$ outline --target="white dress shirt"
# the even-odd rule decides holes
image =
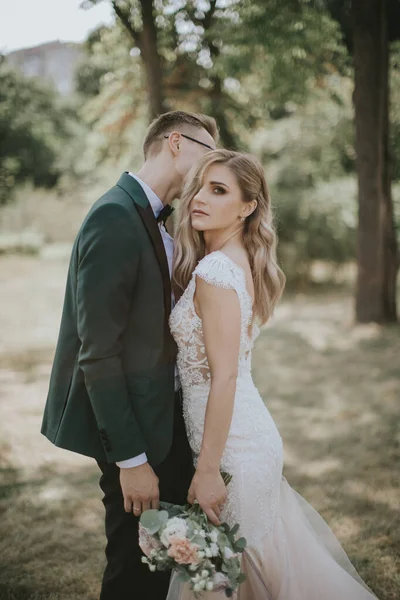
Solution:
[[[133,177],[140,185],[145,193],[155,216],[157,218],[164,205],[160,199],[150,187],[137,176],[129,172],[129,175]],[[159,226],[166,253],[170,276],[172,276],[172,270],[174,247],[174,241],[165,228],[164,224],[160,222]],[[116,462],[117,466],[121,468],[129,468],[139,466],[147,462],[147,457],[145,452],[135,457],[122,461]],[[175,368],[175,390],[179,389],[180,386],[177,368]],[[174,304],[174,296],[172,299],[172,307]]]

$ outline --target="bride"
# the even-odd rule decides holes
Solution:
[[[246,538],[248,545],[242,560],[242,569],[248,576],[236,595],[239,600],[366,600],[376,598],[360,578],[326,523],[288,484],[282,475],[283,455],[282,440],[273,419],[254,385],[251,372],[251,350],[260,324],[267,323],[284,288],[284,276],[276,262],[276,237],[272,222],[271,202],[262,167],[253,157],[225,150],[217,150],[206,154],[187,182],[181,202],[181,214],[177,231],[174,276],[175,289],[181,296],[170,317],[170,328],[179,348],[178,365],[183,391],[183,412],[196,469],[188,494],[188,502],[198,501],[213,523],[240,523],[239,534]],[[167,600],[188,600],[194,597],[186,585],[173,576]],[[221,469],[232,474],[232,481],[226,489],[220,473]],[[206,592],[203,598],[222,598],[219,592]]]

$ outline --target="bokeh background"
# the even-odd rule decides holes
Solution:
[[[59,323],[70,250],[81,221],[93,202],[127,169],[134,171],[142,162],[141,141],[151,119],[164,110],[177,109],[206,112],[218,119],[223,146],[254,152],[263,162],[273,199],[280,242],[279,256],[289,283],[275,316],[263,330],[254,350],[254,378],[281,431],[285,445],[285,474],[292,485],[326,518],[361,574],[381,600],[400,600],[400,425],[400,331],[395,312],[400,214],[400,6],[399,0],[151,0],[55,1],[0,0],[0,66],[0,600],[95,600],[104,564],[103,510],[98,482],[99,473],[93,461],[52,447],[39,433]]]

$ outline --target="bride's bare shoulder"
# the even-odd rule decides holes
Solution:
[[[250,271],[250,265],[248,255],[245,249],[241,247],[234,246],[230,247],[224,248],[222,252],[232,261],[238,265],[242,269],[247,273],[251,272]]]

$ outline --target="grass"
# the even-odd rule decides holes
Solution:
[[[274,320],[262,333],[257,342],[253,360],[255,380],[280,429],[285,445],[285,474],[288,480],[328,521],[362,576],[381,600],[398,600],[400,593],[399,461],[400,455],[399,407],[400,373],[400,327],[353,326],[351,297],[348,291],[327,289],[322,292],[287,295]],[[97,598],[104,561],[103,510],[98,482],[99,472],[93,461],[55,448],[39,434],[41,419],[61,310],[67,262],[55,253],[42,258],[23,256],[0,257],[0,279],[7,282],[0,296],[0,509],[0,600],[93,600]]]

